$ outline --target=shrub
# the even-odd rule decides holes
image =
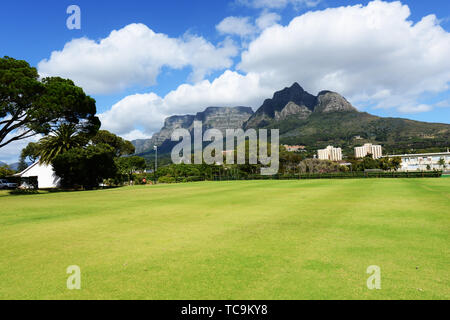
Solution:
[[[176,179],[173,177],[167,176],[163,176],[158,179],[158,183],[168,183],[166,184],[176,183]]]

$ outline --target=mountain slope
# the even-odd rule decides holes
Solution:
[[[361,145],[367,142],[382,144],[386,152],[410,152],[418,149],[445,148],[450,146],[450,124],[429,123],[397,118],[383,118],[359,111],[354,107],[343,97],[337,93],[329,91],[322,91],[316,96],[305,91],[297,82],[290,87],[276,92],[271,99],[267,99],[255,113],[249,108],[242,107],[230,108],[211,107],[195,115],[175,116],[167,119],[161,131],[150,140],[134,141],[138,153],[150,150],[156,145],[161,146],[162,151],[169,151],[173,145],[170,141],[170,136],[173,130],[180,127],[191,130],[194,120],[202,120],[205,128],[216,128],[222,130],[229,128],[279,129],[281,144],[301,144],[313,149],[330,145],[340,146],[349,154],[353,154],[353,147]]]
[[[172,132],[177,129],[182,128],[191,131],[194,125],[194,121],[201,121],[205,130],[212,128],[219,129],[225,134],[225,129],[235,129],[242,128],[243,124],[254,114],[252,108],[239,106],[240,107],[209,107],[195,115],[179,115],[170,117],[166,119],[163,127],[160,132],[154,134],[152,138],[148,140],[138,140],[132,141],[136,148],[136,153],[142,153],[153,149],[153,146],[157,146],[164,150],[169,148],[172,144],[170,142]]]
[[[438,148],[448,147],[450,143],[450,124],[428,123],[397,118],[383,118],[359,111],[354,107],[343,97],[337,93],[329,91],[321,91],[316,98],[302,89],[298,84],[294,83],[291,87],[275,93],[272,99],[268,99],[245,124],[245,128],[257,128],[279,129],[281,142],[288,144],[302,144],[312,148],[317,148],[332,144],[340,146],[350,151],[353,147],[368,142],[379,143],[383,145],[387,151],[395,151],[415,149]],[[305,108],[308,102],[308,109],[292,107],[294,105],[303,105]],[[296,101],[286,101],[295,97]]]

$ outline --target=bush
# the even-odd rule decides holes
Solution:
[[[96,187],[105,179],[111,178],[115,177],[117,171],[114,159],[114,149],[107,145],[98,145],[94,146],[89,146],[86,148],[75,148],[57,156],[52,163],[56,175],[61,177],[62,186],[66,188],[71,188],[81,186],[88,189]]]
[[[176,183],[176,179],[173,177],[167,176],[163,176],[158,179],[158,183],[164,183],[162,184],[166,183],[167,184]]]

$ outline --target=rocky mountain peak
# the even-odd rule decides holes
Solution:
[[[352,106],[344,97],[337,93],[329,91],[323,91],[319,93],[317,98],[318,102],[317,106],[316,106],[314,111],[317,112],[327,113],[332,112],[342,112],[357,111],[357,109]]]

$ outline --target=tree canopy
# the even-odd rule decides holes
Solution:
[[[114,149],[108,145],[102,144],[97,145],[90,145],[85,148],[73,148],[56,156],[52,163],[55,172],[57,176],[61,177],[63,187],[73,187],[77,186],[89,189],[96,187],[105,179],[112,178],[116,175],[117,169],[114,160]]]
[[[124,139],[108,131],[104,130],[99,130],[95,136],[91,140],[93,144],[106,144],[114,148],[116,156],[120,157],[121,156],[135,154],[135,148],[131,142]]]
[[[73,148],[84,147],[87,141],[85,136],[77,131],[76,126],[72,124],[62,124],[53,134],[45,137],[40,140],[38,145],[40,158],[41,162],[45,164],[50,164],[56,156],[69,150]]]
[[[25,61],[8,57],[0,58],[0,148],[14,141],[28,138],[38,134],[48,135],[63,123],[77,125],[77,130],[87,135],[95,134],[100,126],[100,121],[96,115],[96,103],[94,99],[86,95],[82,89],[78,87],[70,80],[57,77],[44,78],[40,81],[38,72]]]

